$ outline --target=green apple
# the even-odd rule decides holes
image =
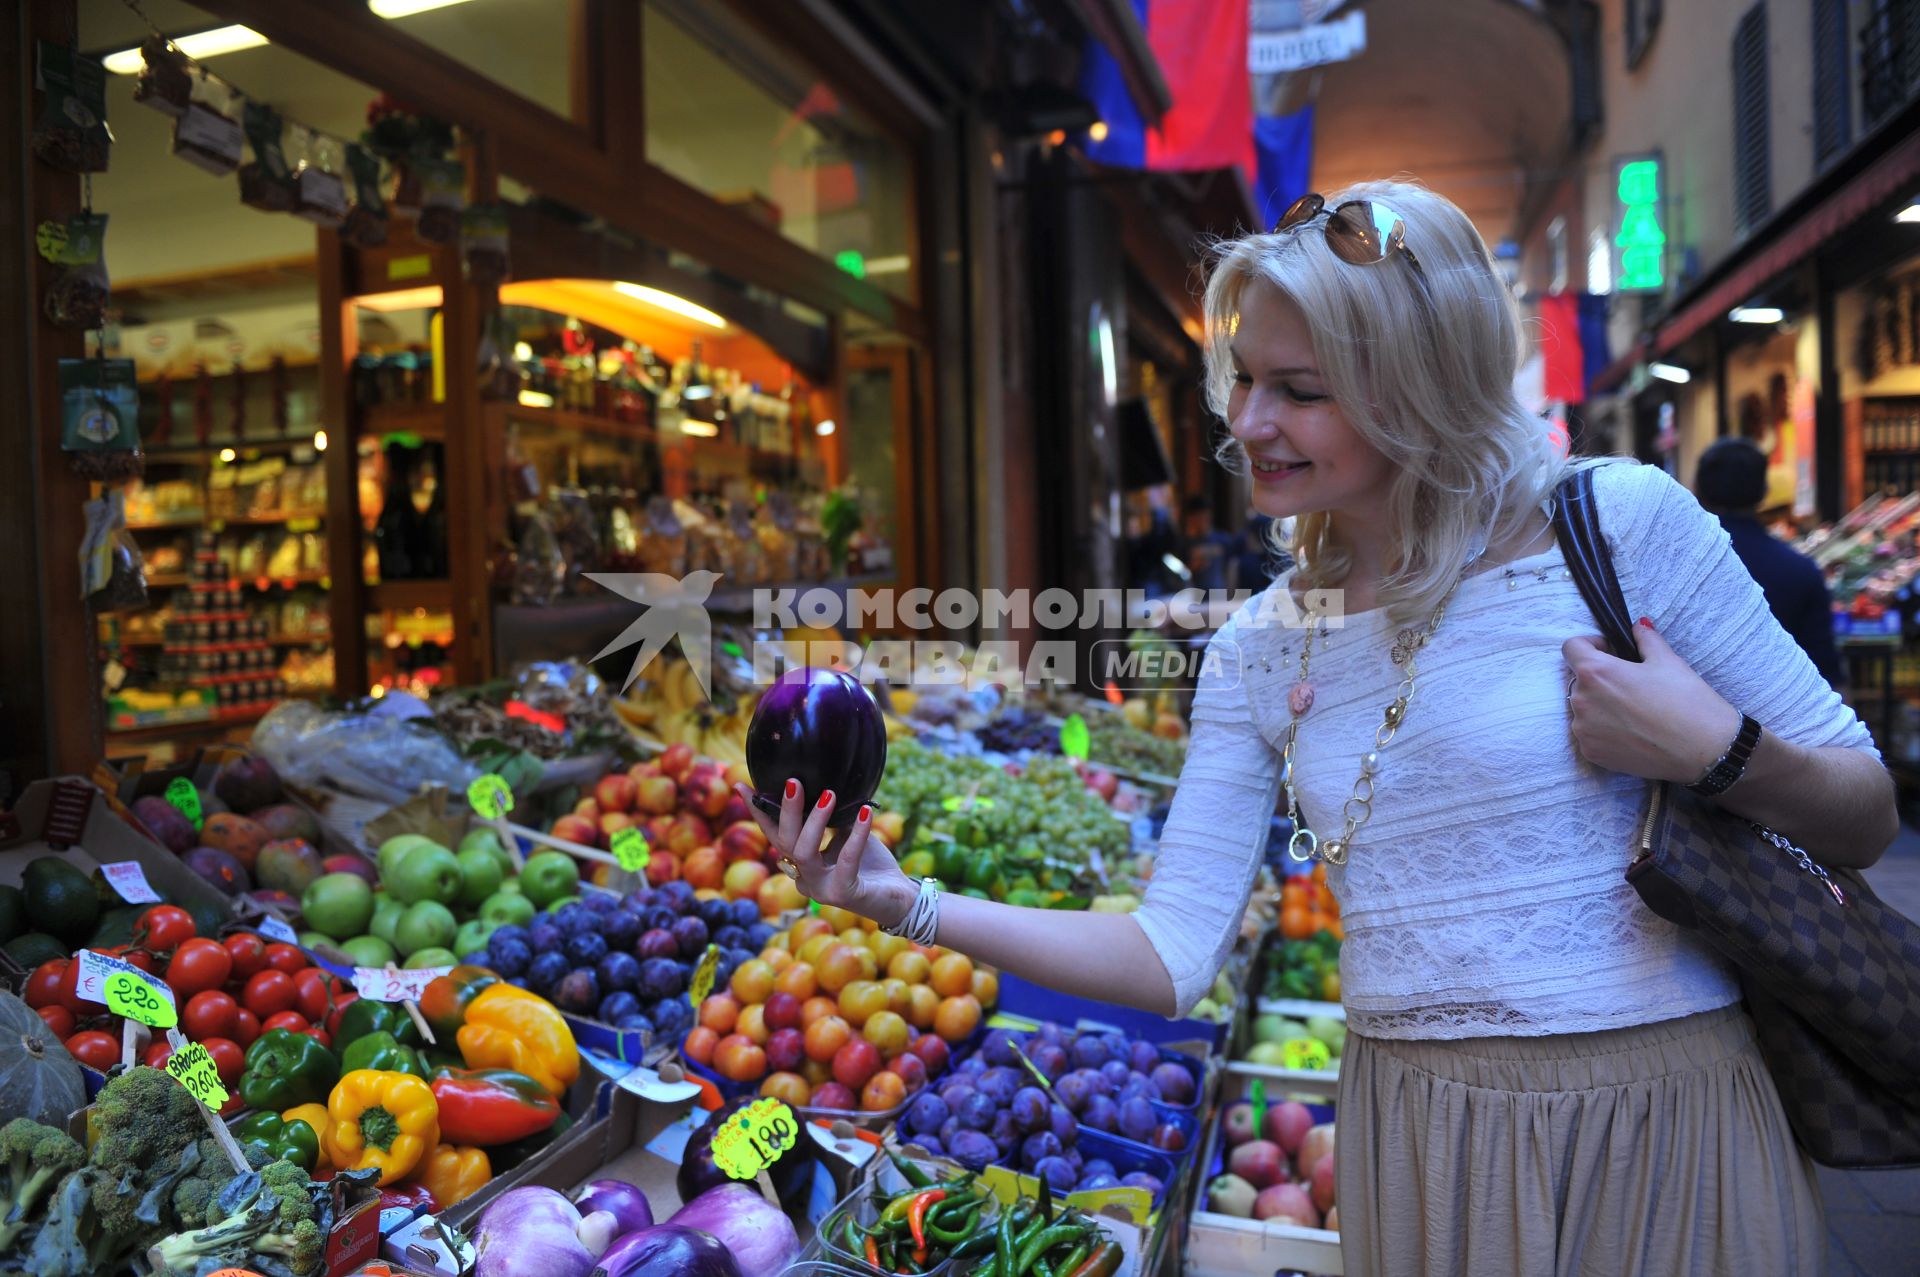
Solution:
[[[562,899],[578,892],[579,874],[576,862],[564,852],[546,850],[529,857],[520,875],[521,890],[537,909],[555,908]]]
[[[502,842],[497,830],[490,826],[477,826],[468,830],[456,848],[457,853],[477,849],[485,850],[498,861],[503,876],[510,876],[516,872],[514,860]]]
[[[504,878],[497,892],[516,895],[523,894],[518,874],[516,873]]]
[[[1189,1018],[1209,1021],[1213,1021],[1219,1012],[1219,1005],[1210,997],[1203,997],[1194,1007],[1190,1013]]]
[[[333,938],[316,931],[306,931],[299,934],[298,940],[301,947],[311,950],[318,948],[333,948],[337,946],[337,942]]]
[[[1266,1014],[1257,1017],[1253,1025],[1253,1036],[1257,1042],[1280,1044],[1290,1040],[1301,1039],[1311,1036],[1305,1026],[1298,1021],[1275,1014]]]
[[[395,944],[395,927],[402,916],[406,913],[408,906],[390,898],[376,901],[374,912],[367,928],[368,933],[390,944]]]
[[[498,924],[490,924],[481,919],[476,918],[461,925],[451,946],[456,954],[464,956],[478,954],[485,950],[488,938]]]
[[[504,877],[500,863],[491,852],[483,848],[474,847],[461,850],[456,857],[462,881],[458,902],[468,909],[476,908],[499,889]]]
[[[550,902],[548,907],[549,911],[557,911],[567,905],[578,903],[582,900],[582,895],[577,892],[560,897]]]
[[[301,899],[301,913],[308,926],[338,940],[354,936],[366,931],[374,910],[373,890],[366,880],[349,873],[332,873],[321,876],[308,886]]]
[[[384,882],[394,898],[408,905],[430,900],[449,906],[459,897],[462,879],[458,861],[451,851],[424,840],[401,854],[391,872],[383,875]]]
[[[392,945],[372,935],[359,935],[340,944],[339,948],[358,966],[380,968],[396,961],[397,955]]]
[[[410,955],[422,949],[443,948],[451,944],[457,932],[457,923],[450,909],[439,901],[423,900],[408,906],[395,925],[394,946],[402,955]]]
[[[382,843],[377,853],[377,864],[382,884],[388,884],[394,867],[407,852],[421,845],[438,846],[432,839],[416,834],[401,834],[389,838]]]
[[[443,947],[430,947],[416,951],[401,965],[405,970],[451,967],[457,965],[458,960],[453,952]]]
[[[1325,1043],[1333,1056],[1343,1055],[1347,1031],[1345,1021],[1330,1016],[1316,1015],[1307,1017],[1305,1024],[1307,1033]]]
[[[508,892],[503,889],[491,896],[479,907],[478,920],[492,927],[507,925],[528,925],[537,913],[533,903],[523,895]]]
[[[1246,1057],[1251,1063],[1272,1067],[1284,1067],[1285,1057],[1283,1044],[1275,1042],[1257,1042],[1246,1052]]]

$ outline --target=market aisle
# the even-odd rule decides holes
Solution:
[[[1920,1253],[1920,1170],[1840,1172],[1822,1169],[1820,1179],[1826,1202],[1830,1237],[1828,1277],[1877,1277],[1914,1271],[1915,1256]],[[1907,824],[1893,847],[1867,876],[1879,896],[1910,917],[1920,918],[1920,830]]]

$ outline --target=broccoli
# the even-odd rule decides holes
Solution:
[[[207,1212],[213,1200],[237,1175],[222,1148],[210,1135],[201,1139],[181,1155],[183,1164],[192,1156],[194,1168],[191,1174],[173,1186],[171,1194],[172,1209],[179,1228],[183,1230],[198,1229],[214,1221],[207,1219]]]
[[[107,1230],[93,1204],[100,1172],[89,1166],[68,1175],[52,1198],[52,1206],[30,1249],[28,1269],[38,1277],[91,1277],[95,1274],[123,1271],[133,1249],[127,1236]]]
[[[0,1198],[0,1253],[15,1244],[31,1216],[36,1214],[55,1181],[80,1167],[86,1159],[82,1147],[65,1133],[21,1117],[0,1128],[0,1153],[5,1155],[8,1175],[4,1198]]]
[[[265,1168],[234,1177],[206,1208],[207,1227],[166,1238],[147,1252],[157,1277],[193,1277],[199,1271],[228,1266],[244,1267],[305,1277],[319,1269],[323,1251],[323,1235],[316,1222],[313,1188],[304,1171],[283,1159]]]
[[[142,1172],[177,1156],[184,1147],[207,1135],[199,1104],[175,1079],[160,1070],[139,1065],[110,1080],[98,1095],[90,1120],[98,1131],[90,1161],[118,1179],[130,1168]]]

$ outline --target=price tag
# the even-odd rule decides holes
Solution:
[[[165,800],[173,806],[198,830],[202,827],[203,821],[199,795],[190,778],[180,777],[169,782],[164,793]]]
[[[469,785],[467,793],[472,809],[484,819],[491,820],[497,819],[512,811],[515,805],[511,789],[503,777],[493,772],[481,776]]]
[[[115,972],[106,979],[104,987],[105,1003],[110,1013],[128,1018],[151,1027],[168,1028],[178,1023],[177,1011],[170,996],[164,998],[144,979],[132,972]]]
[[[166,1071],[182,1083],[191,1094],[208,1108],[217,1112],[227,1101],[229,1097],[220,1080],[215,1062],[204,1045],[196,1042],[174,1051],[166,1063]]]
[[[799,1131],[798,1121],[784,1102],[773,1098],[765,1098],[755,1102],[729,1120],[712,1138],[712,1154],[715,1164],[732,1179],[752,1180],[775,1163],[786,1149],[793,1146]]]
[[[1084,718],[1077,713],[1068,716],[1063,723],[1060,732],[1061,751],[1066,757],[1085,760],[1089,757],[1090,743],[1090,734]]]
[[[1291,1039],[1282,1045],[1282,1060],[1285,1068],[1301,1070],[1324,1071],[1331,1060],[1331,1054],[1326,1044],[1317,1038]]]
[[[610,848],[621,869],[630,872],[640,872],[646,868],[650,860],[650,851],[644,834],[638,827],[628,827],[617,832],[611,839]]]
[[[696,1009],[712,991],[719,960],[718,945],[710,942],[691,979],[689,986],[689,1000]]]
[[[256,930],[262,935],[275,941],[298,946],[298,936],[292,927],[281,919],[270,915],[261,919]]]
[[[389,970],[382,968],[354,967],[352,981],[359,996],[373,1001],[390,1002],[420,1001],[426,986],[434,980],[449,973],[450,967],[428,968],[409,970]]]
[[[102,874],[122,899],[131,904],[148,903],[159,903],[162,899],[147,881],[140,865],[135,861],[101,864]]]
[[[1257,1078],[1251,1082],[1250,1093],[1250,1100],[1256,1126],[1262,1121],[1267,1110],[1264,1081]]]
[[[77,955],[76,996],[81,1000],[99,1003],[106,1002],[106,982],[116,974],[127,973],[144,982],[148,980],[146,973],[129,963],[89,949],[80,951]],[[151,982],[156,991],[170,1003],[175,999],[172,990],[163,983]]]

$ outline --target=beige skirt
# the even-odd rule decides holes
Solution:
[[[1794,1141],[1744,1011],[1737,1006],[1666,1022],[1596,1033],[1532,1038],[1398,1041],[1349,1036],[1339,1081],[1337,1187],[1344,1268],[1349,1277],[1538,1275],[1542,1277],[1817,1277],[1824,1269],[1828,1240],[1812,1165]]]

